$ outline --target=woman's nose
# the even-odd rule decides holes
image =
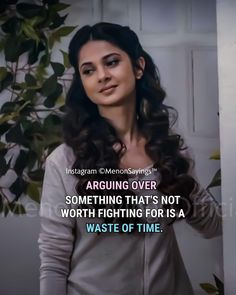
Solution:
[[[103,66],[102,66],[98,68],[97,67],[97,72],[98,80],[100,83],[108,80],[112,77],[111,76],[108,69]]]

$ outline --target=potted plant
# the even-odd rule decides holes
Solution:
[[[24,194],[38,203],[44,172],[44,161],[48,154],[62,141],[61,120],[67,83],[71,80],[70,67],[67,53],[61,49],[61,62],[53,61],[54,45],[74,30],[75,26],[68,26],[64,24],[68,14],[62,12],[70,6],[57,0],[48,0],[36,1],[32,4],[16,1],[6,1],[0,4],[0,54],[1,58],[0,75],[0,93],[1,97],[0,120],[0,176],[2,180],[11,178],[12,182],[6,186],[0,184],[0,212],[6,216],[10,212],[17,214],[25,214],[25,209],[19,200]]]

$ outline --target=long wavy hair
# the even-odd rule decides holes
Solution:
[[[100,167],[118,169],[121,157],[125,153],[126,149],[125,145],[118,136],[117,132],[111,124],[103,117],[99,113],[97,105],[92,102],[87,96],[83,87],[78,67],[78,60],[81,47],[89,41],[94,40],[101,40],[109,42],[116,46],[128,54],[134,69],[139,68],[138,59],[142,56],[145,60],[145,68],[141,79],[136,80],[136,104],[137,122],[139,131],[146,140],[145,150],[147,154],[153,161],[153,167],[158,169],[160,177],[160,182],[158,188],[162,193],[170,195],[180,195],[181,199],[177,207],[183,209],[188,215],[191,211],[191,204],[187,201],[189,195],[193,189],[195,182],[193,178],[187,174],[190,164],[189,159],[183,156],[182,150],[184,146],[182,138],[171,130],[172,125],[171,118],[176,117],[176,113],[174,109],[168,106],[163,103],[166,95],[160,83],[160,79],[158,70],[149,54],[143,49],[137,36],[129,27],[103,22],[91,26],[87,25],[78,30],[72,39],[69,46],[69,59],[71,64],[74,68],[74,73],[73,80],[66,99],[66,111],[63,124],[65,143],[72,148],[75,156],[75,160],[72,169],[97,169],[98,172]],[[93,191],[88,192],[85,188],[88,181],[97,180],[124,180],[129,177],[126,175],[100,175],[99,173],[95,175],[83,175],[77,174],[78,182],[76,188],[78,194],[93,194]],[[116,194],[124,195],[128,191],[96,191],[96,195],[109,195]],[[111,218],[104,218],[107,222],[137,222],[136,218],[121,219]],[[114,205],[114,208],[128,208],[131,206],[124,203],[121,205]],[[93,204],[95,209],[106,207],[101,205]],[[114,146],[119,147],[114,149]]]

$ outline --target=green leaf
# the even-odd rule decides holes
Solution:
[[[2,91],[12,84],[13,80],[13,76],[12,73],[8,72],[5,78],[1,81],[0,82],[0,92]]]
[[[4,203],[3,202],[4,198],[0,193],[0,213],[2,213],[4,208]]]
[[[66,113],[66,109],[65,105],[62,105],[59,109],[60,111],[64,113],[65,111]]]
[[[69,60],[68,53],[62,50],[60,50],[63,56],[63,61],[65,68],[70,68],[71,66]]]
[[[62,76],[65,70],[64,64],[63,66],[61,63],[56,62],[52,62],[50,63],[56,76]]]
[[[4,157],[7,153],[8,152],[8,148],[4,148],[3,145],[0,149],[0,157]],[[10,160],[7,165],[7,166],[9,170],[9,162],[12,160]]]
[[[41,93],[42,95],[47,96],[51,95],[56,89],[57,85],[57,80],[56,75],[53,75],[51,76],[47,79],[46,80],[43,84],[42,86]]]
[[[34,167],[38,158],[37,159],[37,155],[34,151],[30,150],[29,153],[28,161],[28,165],[27,165],[29,170],[32,170]]]
[[[20,36],[8,35],[6,41],[4,51],[6,61],[15,62],[16,62],[21,54],[27,50],[23,45],[22,47],[23,43],[22,36]]]
[[[60,1],[58,0],[42,0],[43,2],[43,4],[48,4],[49,7],[52,5],[56,4]]]
[[[55,15],[53,19],[53,23],[48,27],[52,30],[55,29],[59,27],[64,24],[65,20],[66,19],[68,15],[66,14],[65,16],[61,16],[57,13],[55,13]]]
[[[48,115],[45,119],[43,125],[44,123],[44,128],[47,130],[52,130],[50,129],[56,130],[54,129],[58,127],[56,126],[61,126],[62,120],[59,116],[54,114],[52,114]]]
[[[24,122],[24,135],[25,143],[28,143],[24,145],[32,151],[35,155],[36,152],[38,160],[39,159],[41,159],[43,151],[43,147],[44,133],[43,127],[41,123],[36,121],[35,121],[28,126],[28,123]]]
[[[65,103],[65,96],[61,95],[57,98],[55,105],[56,106],[57,106],[60,112],[65,112],[65,110],[61,110],[61,108]]]
[[[4,37],[3,36],[0,40],[0,52],[5,48],[6,38]]]
[[[33,86],[37,84],[37,82],[34,76],[28,73],[25,75],[25,81],[28,87],[29,86]]]
[[[38,81],[43,82],[45,77],[46,77],[47,73],[46,69],[44,65],[39,65],[36,70],[35,77]]]
[[[48,107],[46,108],[50,108],[54,107],[58,97],[60,96],[63,90],[63,88],[61,84],[57,83],[56,86],[56,88],[53,93],[50,94],[44,102],[44,106]]]
[[[24,103],[19,107],[17,111],[22,115],[23,114],[29,114],[30,111],[31,113],[32,107],[32,106],[30,102],[31,101],[24,101]]]
[[[15,196],[15,200],[18,200],[19,198],[22,194],[23,193],[25,193],[27,186],[28,183],[21,177],[17,177],[17,178],[10,187],[9,189],[11,193],[13,193]]]
[[[38,61],[39,55],[41,52],[45,50],[45,45],[41,42],[37,43],[39,42],[34,42],[32,46],[29,51],[28,58],[28,63],[31,65]]]
[[[16,109],[16,105],[18,105],[14,102],[12,102],[8,101],[4,103],[1,108],[1,113],[11,113],[15,111]]]
[[[45,135],[45,146],[49,147],[51,145],[56,144],[60,144],[62,141],[62,124],[61,126],[62,120],[60,116],[53,114],[51,114],[47,116],[44,121],[44,128],[46,132]]]
[[[210,159],[216,160],[220,160],[220,151],[215,151],[210,157]]]
[[[47,14],[46,10],[43,10],[43,14],[39,15],[38,15],[27,20],[28,23],[33,27],[37,27],[40,23],[44,21],[44,19],[47,15]]]
[[[56,41],[60,41],[60,39],[58,38],[53,34],[49,36],[48,39],[48,45],[50,49],[52,49],[54,45],[54,44]]]
[[[209,294],[217,294],[215,293],[219,290],[213,285],[208,283],[201,283],[200,285],[203,290],[204,290]]]
[[[24,151],[26,150],[21,150],[18,156],[14,166],[14,169],[17,175],[20,176],[27,165],[28,157],[28,152]]]
[[[5,143],[0,141],[0,150],[5,149],[6,145]]]
[[[20,3],[16,5],[16,9],[19,14],[26,18],[31,18],[33,17],[42,15],[44,13],[45,9],[43,6],[39,6],[34,4],[24,3]]]
[[[26,211],[23,205],[19,203],[13,202],[14,203],[10,203],[9,206],[10,211],[17,215],[26,214]]]
[[[15,16],[14,16],[10,18],[4,23],[3,23],[1,27],[3,31],[4,32],[8,34],[12,34],[16,35],[20,32],[21,26],[21,22],[23,21]]]
[[[221,184],[221,169],[219,169],[214,176],[211,181],[207,188],[208,189],[214,187],[220,186]]]
[[[30,143],[30,149],[37,154],[38,163],[39,162],[40,162],[43,156],[44,150],[44,136],[41,138],[34,136],[32,141]],[[41,181],[43,180],[34,179],[37,181]]]
[[[38,203],[40,203],[40,197],[39,190],[37,185],[33,183],[30,183],[27,188],[26,194],[33,200]]]
[[[4,134],[6,131],[10,129],[12,125],[5,122],[6,123],[2,123],[0,122],[1,123],[0,126],[0,136]]]
[[[8,73],[6,68],[4,67],[0,67],[0,81],[4,80],[7,76]]]
[[[50,60],[51,56],[47,51],[41,58],[40,60],[40,64],[46,67],[50,64]]]
[[[36,91],[32,89],[30,89],[26,91],[22,94],[22,97],[25,99],[23,100],[29,101],[33,103],[35,102],[37,98]]]
[[[51,9],[51,7],[48,7],[47,12],[43,20],[38,27],[41,29],[46,29],[46,30],[50,29],[50,23],[51,25],[53,21],[56,14],[56,11]]]
[[[44,176],[44,170],[42,169],[36,169],[38,170],[30,171],[28,174],[28,176],[34,181],[42,181]]]
[[[8,214],[9,210],[9,205],[8,207],[5,203],[4,205],[4,209],[3,207],[4,213],[5,218]]]
[[[26,21],[22,23],[22,30],[27,37],[36,41],[37,45],[38,44],[40,39],[37,33],[34,28],[35,27],[33,27]]]
[[[18,114],[19,113],[15,112],[10,114],[4,115],[6,114],[0,114],[0,128],[2,124],[6,122],[10,121],[16,118],[17,116],[18,118]]]
[[[0,155],[0,177],[6,174],[7,170],[8,170],[8,166],[4,157],[5,156]]]
[[[21,125],[24,132],[26,132],[24,131],[28,129],[32,126],[32,122],[27,118],[23,118],[21,121]]]
[[[19,123],[16,124],[16,125],[9,129],[9,130],[6,134],[6,140],[7,142],[11,142],[21,144],[24,142],[24,138],[21,127]]]
[[[224,295],[224,284],[217,276],[213,274],[216,285],[219,291],[219,293],[220,295]]]
[[[26,121],[28,122],[24,122],[24,136],[27,138],[33,139],[31,138],[37,133],[41,133],[43,130],[42,123],[36,121],[32,123],[33,122]]]
[[[47,134],[45,138],[44,144],[46,148],[47,147],[48,147],[52,145],[60,145],[58,144],[62,143],[62,136],[58,136],[53,134]]]
[[[15,83],[11,85],[12,90],[20,91],[22,88],[21,83]]]
[[[61,37],[64,37],[70,34],[76,27],[74,26],[65,26],[61,28],[52,33],[51,37],[50,35],[48,40],[49,46],[50,50],[53,46],[55,42],[60,42]]]
[[[65,26],[61,28],[54,32],[54,35],[58,37],[63,37],[68,35],[77,27],[75,26]]]
[[[1,1],[0,10],[0,19],[1,21],[5,21],[6,19],[6,14],[5,13],[8,7],[6,2]]]
[[[63,3],[59,3],[57,4],[52,5],[52,8],[57,11],[65,10],[67,8],[71,6],[68,4]]]

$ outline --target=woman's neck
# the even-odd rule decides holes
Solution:
[[[123,143],[127,146],[133,145],[137,145],[139,141],[140,135],[138,131],[138,127],[136,113],[136,106],[134,105],[130,106],[126,106],[122,105],[123,106],[115,106],[103,107],[99,109],[101,116],[105,117],[109,122],[116,130],[119,137]]]

